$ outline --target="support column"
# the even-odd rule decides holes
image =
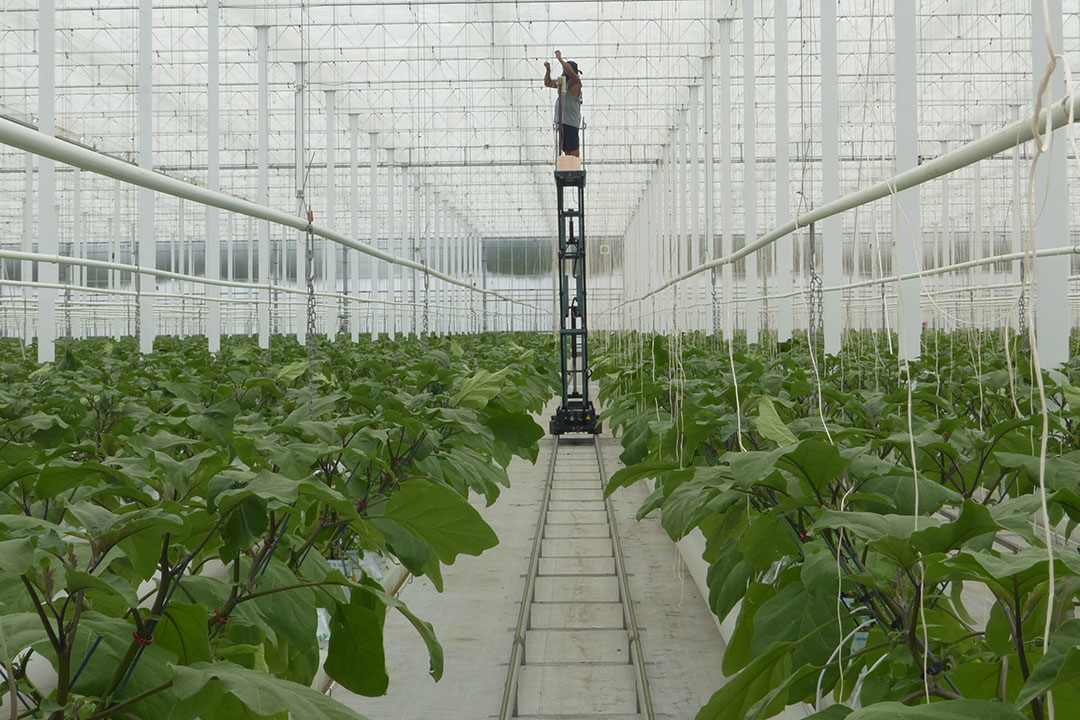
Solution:
[[[982,194],[982,162],[976,162],[973,167],[974,172],[972,190],[974,198],[973,215],[973,257],[983,258],[993,255],[993,244],[988,248],[984,245],[983,216],[984,210]],[[984,265],[979,268],[977,274],[980,279],[979,285],[986,287],[991,281],[992,266]],[[982,125],[976,122],[973,126],[973,139],[978,139],[982,134]],[[985,305],[980,304],[977,309],[978,318],[981,323],[986,317]],[[988,225],[993,228],[993,222]]]
[[[34,164],[36,156],[28,152],[25,156],[25,191],[23,207],[23,221],[21,250],[28,253],[33,252],[34,192]],[[24,344],[28,347],[31,342],[34,334],[28,311],[29,302],[33,296],[33,288],[24,285],[22,292],[24,306],[22,336]],[[33,280],[33,262],[24,259],[20,264],[19,280],[24,282]],[[114,217],[113,223],[117,222],[118,212]],[[110,269],[110,280],[113,273]]]
[[[81,170],[73,167],[72,236],[71,255],[76,258],[84,258],[83,250],[85,246],[83,241],[81,197]],[[69,284],[77,288],[85,284],[86,267],[79,265],[70,265],[69,270]],[[70,321],[70,338],[82,337],[80,315],[69,305],[66,310],[67,316]],[[64,302],[70,303],[78,301],[80,293],[70,292]]]
[[[409,256],[414,262],[421,262],[421,216],[423,199],[418,178],[413,185],[413,234]],[[419,285],[422,280],[418,271],[412,269],[410,287],[410,300],[413,304],[411,313],[412,321],[411,335],[416,336],[420,335],[421,323]]]
[[[351,112],[350,117],[350,209],[351,231],[350,235],[353,240],[359,241],[360,236],[359,223],[359,176],[358,157],[359,115]],[[359,338],[360,312],[361,303],[359,302],[360,292],[359,277],[360,253],[355,250],[345,249],[348,260],[348,267],[350,279],[350,333],[352,342],[358,342]]]
[[[39,131],[49,136],[55,135],[55,0],[41,0],[39,7]],[[55,184],[55,161],[39,156],[39,182],[38,215],[39,253],[54,255],[58,254],[58,230],[55,212],[56,191]],[[56,320],[55,316],[56,288],[38,287],[38,363],[52,362],[55,357]],[[58,284],[59,272],[56,263],[38,263],[38,282]]]
[[[178,255],[177,260],[178,272],[185,274],[190,274],[190,268],[185,268],[185,256],[187,241],[185,233],[185,206],[183,198],[178,198],[177,222],[178,246]],[[185,337],[187,333],[186,312],[187,302],[182,296],[179,303],[180,310],[179,333],[180,337]],[[185,281],[177,281],[178,293],[183,296],[187,290]]]
[[[731,45],[731,25],[733,21],[726,19],[720,22],[719,54],[720,60],[720,105],[722,109],[720,145],[721,149],[721,226],[722,237],[721,256],[727,256],[733,252],[731,151],[732,139],[731,126],[732,122],[731,101],[731,71],[730,67]],[[734,269],[732,264],[725,264],[723,268],[723,326],[725,338],[730,341],[733,336],[735,325],[733,321],[733,287]]]
[[[269,163],[268,159],[269,137],[268,36],[269,27],[259,25],[256,29],[257,41],[258,119],[257,123],[258,197],[261,204],[269,207]],[[270,226],[267,220],[259,220],[259,232],[258,273],[260,283],[267,287],[258,290],[258,320],[259,348],[269,349],[271,328],[270,323]]]
[[[674,256],[677,260],[675,272],[678,276],[689,269],[690,226],[689,195],[689,155],[688,142],[689,108],[683,111],[678,133],[679,149],[679,167],[678,190],[679,203],[678,232],[678,248]],[[687,322],[690,312],[688,306],[693,300],[687,283],[680,283],[678,288],[676,316],[679,320],[679,326],[676,331],[681,332],[687,330]],[[693,95],[694,87],[689,91]],[[692,96],[689,104],[693,103]]]
[[[388,253],[394,255],[397,241],[397,232],[395,212],[395,183],[394,148],[387,148],[387,168],[386,193],[387,215],[387,238],[383,249]],[[384,313],[386,331],[391,341],[395,340],[396,334],[397,308],[392,303],[396,301],[396,280],[395,265],[384,262],[386,282],[384,296],[386,303]]]
[[[326,114],[326,226],[332,229],[337,230],[336,207],[336,98],[334,90],[325,90]],[[338,293],[337,273],[340,251],[338,244],[323,238],[320,243],[324,248],[323,258],[325,265],[324,281],[327,291],[334,294]],[[338,311],[339,301],[335,298],[329,298],[325,314],[328,337],[335,338],[339,327]]]
[[[141,272],[139,278],[140,301],[139,308],[140,353],[152,353],[156,330],[154,323],[154,305],[153,298],[155,277],[153,273],[156,263],[156,244],[154,234],[154,194],[151,189],[139,187],[138,192],[138,229],[139,265],[144,269],[149,268],[151,272]],[[139,92],[138,147],[138,165],[152,172],[153,109],[152,104],[152,0],[139,0],[139,60],[138,83]]]
[[[305,117],[304,104],[305,82],[305,62],[295,62],[295,118],[294,122],[295,136],[295,157],[294,161],[295,177],[295,195],[297,199],[300,216],[306,220],[307,204],[305,189],[306,154],[305,143]],[[296,286],[306,294],[292,296],[296,299],[295,312],[296,327],[295,334],[298,342],[302,345],[306,344],[307,331],[306,295],[308,267],[306,256],[306,232],[300,230],[296,237]]]
[[[838,136],[839,114],[837,48],[837,15],[836,2],[822,3],[821,26],[821,57],[822,107],[821,122],[822,144],[822,204],[827,203],[839,197],[839,145]],[[823,284],[827,291],[823,293],[824,346],[826,354],[837,354],[841,351],[843,320],[842,292],[827,292],[828,287],[840,286],[843,280],[843,221],[841,216],[834,216],[821,222],[822,271]],[[914,11],[915,4],[907,0],[898,0],[898,4],[907,1]]]
[[[370,132],[370,243],[371,247],[379,247],[378,222],[378,177],[377,132]],[[379,335],[378,324],[379,312],[377,308],[379,277],[377,260],[369,256],[369,323],[369,329],[372,340],[377,340]]]
[[[220,98],[219,85],[220,75],[219,52],[220,43],[219,32],[219,0],[209,0],[207,13],[208,21],[207,47],[208,53],[207,139],[208,165],[208,185],[210,190],[220,191],[220,115],[219,106]],[[206,222],[207,226],[204,263],[204,276],[211,279],[220,279],[220,246],[221,236],[220,209],[206,206]],[[213,354],[220,351],[221,321],[220,285],[203,285],[207,300],[206,330],[209,350]],[[260,61],[260,72],[265,71]]]
[[[1068,302],[1068,275],[1071,263],[1058,257],[1044,257],[1035,260],[1035,325],[1040,367],[1044,369],[1056,369],[1069,359],[1069,335],[1072,323]],[[1031,220],[1030,208],[1026,208],[1035,246],[1039,250],[1053,248],[1069,242],[1066,154],[1066,137],[1060,132],[1036,167],[1034,182],[1035,210]],[[1058,53],[1063,52],[1062,0],[1032,0],[1032,20],[1033,76],[1036,90],[1043,77],[1050,58],[1047,46],[1047,35]],[[1059,100],[1065,93],[1062,68],[1055,70],[1045,101],[1046,107]],[[1048,9],[1048,19],[1043,13],[1044,1]],[[1043,137],[1043,145],[1049,143],[1051,138]]]
[[[691,85],[690,102],[688,115],[690,143],[690,198],[691,204],[690,213],[691,223],[689,248],[688,269],[696,268],[702,261],[702,241],[700,217],[701,208],[700,197],[700,145],[701,139],[699,121],[699,88],[695,85]],[[692,307],[690,311],[691,322],[689,329],[696,330],[703,329],[703,307],[705,302],[704,283],[705,274],[700,274],[689,283],[689,296]]]
[[[909,0],[895,0],[895,73],[896,173],[903,172],[918,166],[918,124],[917,61],[917,6]],[[894,208],[893,219],[897,273],[904,274],[915,272],[921,259],[922,248],[921,195],[919,185],[899,193]],[[920,282],[918,278],[900,281],[898,289],[900,317],[898,323],[900,361],[913,361],[920,356],[922,322],[920,304]]]
[[[754,3],[744,1],[743,30],[743,94],[743,135],[744,245],[756,241],[756,171],[756,68]],[[756,298],[759,292],[757,253],[751,253],[745,257],[746,265],[746,276],[745,287],[747,300],[745,304],[747,344],[757,343],[759,339],[760,307]]]
[[[788,98],[788,31],[787,0],[776,0],[774,26],[776,149],[775,191],[776,197],[776,225],[782,225],[790,221],[790,174]],[[776,242],[776,286],[779,296],[787,295],[794,290],[792,235],[788,234]],[[776,303],[777,319],[776,329],[778,342],[791,340],[793,327],[793,306],[792,297],[779,297]]]
[[[710,41],[709,55],[702,58],[704,121],[702,131],[702,140],[704,147],[704,204],[705,208],[704,239],[706,251],[705,257],[712,259],[717,258],[715,239],[715,181],[713,132],[714,128],[714,110],[713,93],[714,87],[712,46]],[[705,296],[704,301],[709,307],[706,317],[706,328],[708,336],[714,336],[720,327],[720,319],[714,315],[716,309],[712,303],[711,296],[717,280],[717,273],[715,269],[703,275]]]

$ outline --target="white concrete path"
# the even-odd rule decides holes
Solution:
[[[388,694],[378,698],[362,698],[337,687],[332,695],[373,720],[485,720],[498,715],[518,611],[553,440],[545,437],[536,466],[516,459],[510,467],[512,485],[490,509],[476,504],[501,539],[499,545],[478,558],[461,556],[453,566],[444,568],[445,592],[439,595],[426,579],[411,580],[400,595],[418,615],[433,623],[446,652],[443,681],[435,684],[428,675],[426,647],[400,614],[389,613],[386,630],[387,662],[391,680]],[[653,516],[637,523],[633,517],[646,494],[643,485],[616,492],[614,504],[651,687],[655,710],[660,719],[691,719],[724,680],[720,669],[723,644],[703,598],[677,559],[677,550]],[[602,448],[607,473],[618,470],[619,442],[605,435]],[[551,510],[575,499],[565,491]],[[567,516],[567,521],[588,523],[591,518]]]

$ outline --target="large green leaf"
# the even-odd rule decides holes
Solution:
[[[1011,704],[984,700],[950,700],[926,704],[908,705],[892,702],[880,703],[856,711],[847,716],[845,720],[1023,720],[1025,716]]]
[[[475,509],[461,496],[445,486],[420,479],[412,479],[401,486],[385,505],[385,515],[401,525],[413,535],[426,543],[441,562],[451,565],[459,554],[477,555],[497,544],[498,539],[494,532]]]
[[[197,664],[175,667],[173,692],[179,699],[190,703],[189,710],[196,711],[201,720],[239,720],[276,717],[286,709],[293,718],[318,718],[322,720],[365,720],[362,716],[334,700],[305,686],[283,680],[227,662]],[[245,711],[245,715],[236,715],[237,710]]]
[[[764,395],[759,399],[757,427],[759,434],[782,447],[796,444],[798,440],[783,422],[777,413],[771,399],[768,395]]]
[[[386,670],[383,632],[386,613],[386,606],[381,597],[362,588],[355,588],[351,594],[350,602],[336,606],[330,621],[330,639],[327,659],[324,666],[328,674],[344,687],[355,693],[367,696],[378,696],[385,693],[390,681]]]
[[[609,477],[604,489],[605,497],[610,495],[617,489],[621,487],[627,487],[645,478],[655,478],[668,471],[675,470],[680,467],[679,463],[672,461],[662,461],[658,462],[641,462],[629,465],[618,470]]]
[[[1075,686],[1080,675],[1080,619],[1071,619],[1064,622],[1052,635],[1048,652],[1034,667],[1017,700],[1017,705],[1021,707],[1025,706],[1037,697],[1044,695],[1060,683],[1068,683]]]

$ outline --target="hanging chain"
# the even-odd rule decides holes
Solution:
[[[308,346],[308,417],[310,421],[315,399],[315,242],[315,233],[311,226],[315,219],[315,215],[309,206],[308,211],[308,225],[307,240],[305,248],[305,272],[308,277],[308,330],[307,334]]]
[[[71,298],[71,287],[70,280],[65,289],[65,297],[64,314],[66,334],[66,338],[72,338]]]
[[[422,334],[425,338],[429,336],[429,313],[430,291],[430,274],[424,271],[423,311],[422,309]],[[425,264],[423,260],[421,264]]]
[[[309,363],[313,361],[315,352],[316,316],[316,303],[314,285],[314,252],[313,211],[308,208],[307,215],[308,223],[306,233],[305,262],[305,268],[307,288],[307,299],[306,334],[308,357]]]
[[[821,277],[816,273],[816,257],[815,226],[812,222],[809,227],[809,266],[810,288],[809,326],[811,337],[815,340],[823,334],[823,289]]]
[[[136,295],[135,300],[134,325],[134,335],[137,347],[141,347],[141,314],[140,310],[141,302],[141,264],[139,242],[134,243],[136,271],[134,275],[134,282]]]
[[[1018,329],[1020,335],[1027,334],[1027,311],[1026,302],[1025,273],[1024,260],[1021,259],[1020,272],[1021,293],[1018,302],[1018,310],[1019,316]]]

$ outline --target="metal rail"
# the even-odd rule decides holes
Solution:
[[[655,720],[655,715],[646,670],[643,650],[641,645],[639,628],[637,623],[628,581],[624,568],[622,552],[617,523],[611,497],[607,496],[604,501],[612,538],[616,571],[621,589],[623,611],[629,637],[631,652],[631,658],[637,674],[637,685],[640,709],[647,720]],[[602,486],[606,486],[608,480],[604,465],[599,436],[594,436],[594,446],[597,458]]]
[[[559,436],[552,436],[554,441],[535,531],[530,560],[523,591],[499,716],[499,720],[510,720],[516,716],[517,691],[525,646],[525,634],[529,626],[534,590],[538,575],[542,544],[547,520],[560,443]],[[605,498],[604,503],[612,542],[615,570],[620,590],[620,598],[631,654],[631,662],[636,673],[637,702],[642,720],[656,720],[645,665],[640,633],[626,575],[615,515],[610,498]],[[607,479],[598,438],[593,435],[593,445],[597,458],[601,487]]]
[[[559,446],[559,436],[553,436],[554,441],[539,515],[537,521],[530,561],[514,636],[513,645],[499,716],[499,720],[510,720],[515,709],[518,679],[525,645],[525,631],[528,626],[534,588],[538,570],[541,546],[548,510]]]

